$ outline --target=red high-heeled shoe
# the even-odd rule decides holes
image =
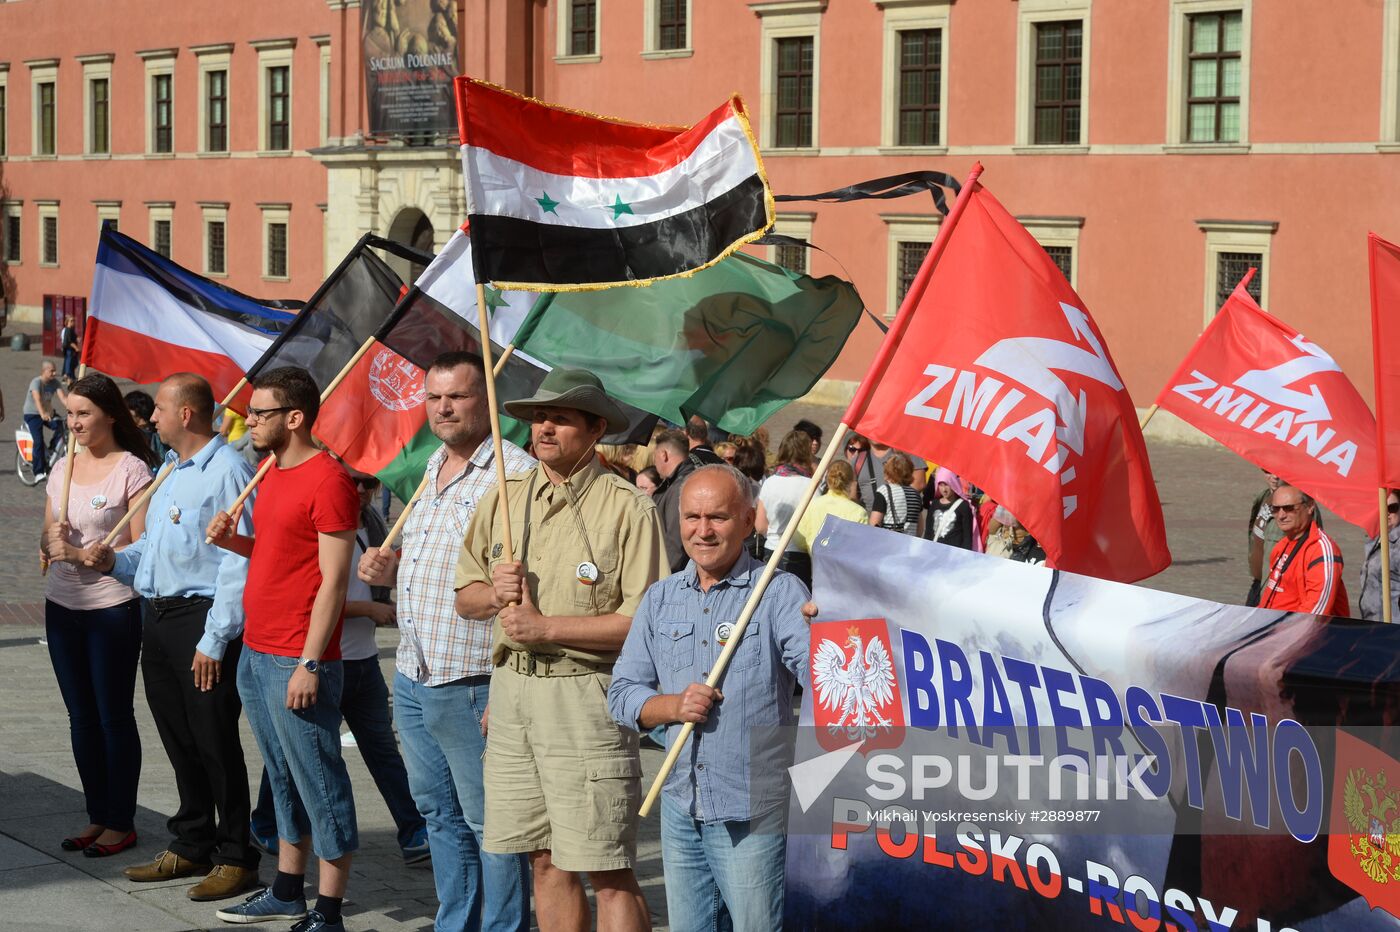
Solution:
[[[90,858],[97,858],[111,856],[126,850],[134,845],[137,840],[137,833],[133,830],[115,844],[100,844],[94,843],[83,849],[84,856]]]
[[[64,838],[61,842],[61,848],[66,851],[74,852],[81,851],[92,845],[102,832],[99,831],[87,836],[75,836]]]

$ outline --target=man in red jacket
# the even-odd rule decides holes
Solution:
[[[1315,501],[1293,485],[1281,484],[1273,493],[1271,503],[1273,514],[1284,536],[1273,548],[1270,558],[1270,573],[1264,588],[1259,607],[1280,610],[1339,616],[1349,616],[1349,602],[1342,578],[1343,560],[1340,548],[1315,522]]]

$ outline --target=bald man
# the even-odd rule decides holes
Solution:
[[[797,577],[779,570],[764,592],[717,689],[703,683],[733,633],[733,627],[764,568],[747,550],[746,543],[755,526],[752,484],[730,465],[707,465],[687,475],[680,487],[680,531],[688,562],[683,570],[649,587],[633,619],[608,692],[609,711],[620,726],[641,732],[666,724],[668,747],[687,721],[696,725],[693,741],[667,779],[662,794],[661,832],[666,895],[672,930],[709,930],[719,903],[737,932],[782,928],[785,842],[781,824],[787,794],[778,776],[786,773],[783,747],[758,730],[795,725],[794,686],[807,681],[809,627],[801,612],[809,592]]]
[[[143,598],[142,668],[145,692],[164,748],[174,770],[181,805],[167,823],[173,838],[151,863],[127,868],[126,877],[137,882],[165,881],[198,875],[205,878],[186,893],[191,900],[210,901],[231,897],[257,886],[258,853],[250,844],[250,806],[246,769],[238,729],[241,706],[235,676],[242,644],[244,583],[248,568],[247,558],[204,542],[206,529],[213,516],[238,496],[254,469],[216,434],[212,425],[215,404],[209,384],[199,376],[183,373],[170,376],[159,387],[151,421],[169,450],[162,469],[173,470],[149,501],[145,534],[118,553],[100,544],[88,548],[84,562],[132,586]],[[245,509],[240,533],[251,534],[250,509]]]

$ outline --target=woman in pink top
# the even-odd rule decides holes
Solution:
[[[132,705],[141,640],[141,616],[136,592],[112,578],[83,566],[84,548],[102,540],[125,515],[130,504],[151,481],[155,457],[134,422],[113,380],[97,373],[78,380],[69,390],[67,424],[80,451],[71,460],[73,471],[66,522],[59,522],[67,461],[53,464],[48,481],[42,546],[52,563],[46,582],[46,633],[52,665],[69,715],[72,747],[91,823],[77,835],[63,840],[62,848],[96,858],[117,853],[135,844],[134,817],[142,753]],[[118,549],[144,533],[144,508],[113,542]]]

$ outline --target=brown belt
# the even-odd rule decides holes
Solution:
[[[541,677],[577,676],[598,673],[611,674],[613,664],[579,660],[564,655],[550,654],[541,654],[522,650],[508,649],[500,665],[526,676]]]

